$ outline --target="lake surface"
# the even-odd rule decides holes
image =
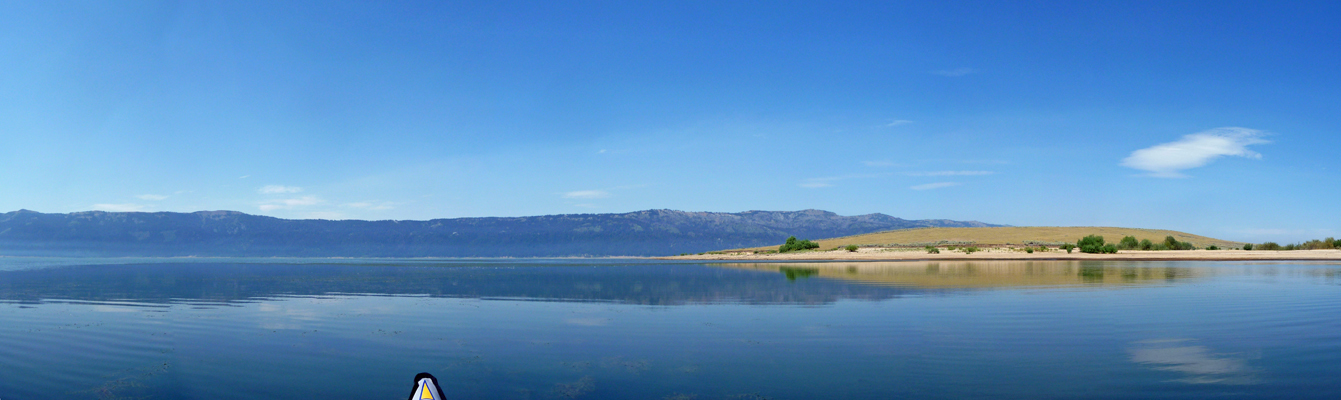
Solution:
[[[627,260],[46,259],[0,257],[0,399],[88,398],[215,399],[404,399],[417,372],[432,372],[450,399],[1193,398],[1341,398],[1341,263],[1157,262],[966,262],[714,264]]]

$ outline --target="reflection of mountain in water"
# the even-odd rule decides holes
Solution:
[[[904,288],[884,288],[827,280],[789,281],[774,268],[768,273],[680,264],[572,264],[567,266],[456,262],[431,266],[295,264],[183,263],[75,266],[15,271],[0,271],[0,301],[36,302],[53,299],[90,301],[177,302],[227,302],[270,297],[338,294],[409,295],[494,299],[528,299],[546,301],[605,301],[653,305],[733,302],[755,304],[826,304],[842,299],[879,300],[893,298],[911,290]]]
[[[888,286],[931,288],[967,288],[990,287],[1045,286],[1092,284],[1148,284],[1195,277],[1211,272],[1204,269],[1172,266],[1167,263],[1149,263],[1086,261],[973,261],[969,262],[887,262],[833,263],[733,263],[712,265],[736,269],[780,272],[790,279],[815,276]]]

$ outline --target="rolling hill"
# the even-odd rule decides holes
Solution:
[[[1178,240],[1192,243],[1198,247],[1204,247],[1212,244],[1223,247],[1239,247],[1242,243],[1200,236],[1182,232],[1167,230],[1111,227],[937,227],[929,228],[896,230],[816,240],[822,249],[826,249],[853,244],[861,246],[866,245],[898,247],[918,247],[937,243],[948,244],[972,244],[981,246],[1074,243],[1082,237],[1093,234],[1103,236],[1109,243],[1115,243],[1125,236],[1135,236],[1138,240],[1147,239],[1157,243],[1172,235]],[[773,245],[736,250],[763,250],[776,249],[781,241]]]

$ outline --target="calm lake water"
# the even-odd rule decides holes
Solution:
[[[0,399],[94,398],[211,399],[404,399],[414,374],[434,372],[450,399],[1202,398],[1341,398],[1341,263],[1141,262],[932,262],[792,264],[697,264],[633,260],[431,260],[189,259],[132,260],[0,258]]]

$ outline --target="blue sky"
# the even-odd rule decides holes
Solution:
[[[414,219],[635,211],[656,208],[702,211],[825,209],[847,215],[879,212],[910,219],[944,218],[1018,225],[1100,225],[1175,229],[1232,240],[1289,241],[1341,235],[1341,161],[1341,9],[1337,2],[841,2],[544,2],[410,3],[329,1],[308,3],[10,2],[0,4],[0,141],[0,210],[30,209],[43,212],[232,210],[288,218]]]

